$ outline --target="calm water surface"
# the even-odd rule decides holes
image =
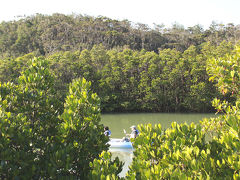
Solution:
[[[170,127],[172,122],[176,121],[178,123],[182,123],[187,122],[185,123],[191,124],[192,122],[197,123],[204,118],[208,118],[216,116],[213,114],[204,114],[198,113],[200,114],[194,113],[195,114],[189,113],[190,114],[183,113],[185,114],[179,113],[126,113],[122,114],[104,114],[101,116],[102,120],[102,123],[106,126],[108,126],[112,133],[111,137],[114,138],[121,138],[124,136],[123,129],[125,129],[129,134],[130,132],[130,126],[134,125],[145,124],[151,123],[152,125],[161,123],[162,128],[166,128]]]
[[[172,125],[170,124],[175,121],[180,124],[181,123],[185,123],[191,124],[192,122],[197,123],[204,118],[208,118],[216,116],[213,114],[193,114],[171,113],[125,113],[123,114],[103,114],[101,118],[102,118],[102,123],[106,126],[108,126],[112,133],[111,138],[120,138],[124,137],[123,129],[125,129],[129,134],[130,132],[130,126],[135,125],[146,124],[151,123],[152,125],[161,123],[162,128],[168,128]],[[121,176],[119,177],[124,177],[128,171],[128,167],[131,163],[132,162],[133,154],[132,150],[120,149],[111,149],[108,151],[111,151],[114,159],[117,155],[118,156],[120,160],[124,162],[125,164],[122,171],[119,175]]]

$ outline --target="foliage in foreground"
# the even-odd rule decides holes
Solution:
[[[9,83],[0,84],[1,97],[0,106],[0,162],[0,177],[3,179],[12,179],[16,178],[25,179],[68,179],[87,178],[90,171],[89,163],[93,161],[103,150],[107,150],[107,144],[108,138],[103,135],[103,125],[100,124],[100,115],[99,98],[90,89],[91,84],[84,79],[74,80],[70,86],[69,91],[64,105],[60,102],[53,84],[56,80],[55,76],[49,70],[47,61],[40,58],[35,58],[28,69],[22,73],[18,80],[18,84]]]
[[[99,159],[94,159],[94,161],[92,162],[90,162],[90,166],[92,169],[92,170],[89,175],[89,179],[93,179],[93,180],[97,179],[102,180],[115,180],[124,179],[122,178],[121,178],[117,175],[122,171],[123,165],[123,163],[119,161],[119,159],[118,157],[113,160],[114,161],[111,160],[112,156],[110,152],[103,151],[99,156]]]
[[[214,139],[208,142],[205,142],[205,137],[206,133],[203,131],[201,126],[192,124],[191,125],[183,124],[179,125],[173,122],[172,127],[164,131],[159,124],[154,127],[150,125],[140,126],[141,133],[134,143],[135,150],[133,162],[127,175],[126,179],[203,179],[226,179],[239,178],[240,173],[239,154],[240,147],[239,138],[230,132],[222,134],[220,137],[214,137]]]

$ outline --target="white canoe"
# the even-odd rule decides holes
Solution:
[[[131,142],[124,141],[121,139],[113,138],[112,137],[108,143],[110,146],[110,148],[114,148],[125,149],[132,149],[133,147]]]

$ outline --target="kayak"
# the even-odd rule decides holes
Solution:
[[[108,143],[110,146],[110,148],[114,148],[125,149],[132,149],[133,147],[131,142],[130,141],[126,141],[121,139],[113,138],[112,137]]]

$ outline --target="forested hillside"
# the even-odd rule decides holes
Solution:
[[[201,45],[204,42],[210,42],[215,45],[219,45],[224,40],[235,44],[240,38],[240,26],[232,24],[222,25],[213,22],[209,28],[205,30],[199,25],[191,27],[185,28],[181,25],[177,24],[173,24],[172,28],[167,28],[162,25],[157,25],[153,28],[149,28],[147,25],[139,23],[135,24],[127,20],[120,21],[111,19],[106,17],[95,17],[79,15],[72,15],[54,14],[50,16],[38,14],[34,16],[24,18],[17,21],[7,22],[2,22],[0,25],[0,57],[17,57],[32,52],[34,52],[39,55],[45,55],[52,54],[58,51],[73,51],[86,49],[91,49],[93,46],[101,43],[105,48],[110,49],[115,48],[122,49],[123,45],[135,50],[139,50],[144,49],[148,51],[153,51],[157,52],[161,49],[172,48],[182,52],[192,45],[197,46]]]
[[[134,112],[138,111],[157,112],[209,112],[213,111],[211,104],[212,98],[221,96],[213,82],[209,82],[209,77],[206,71],[207,59],[222,57],[231,52],[240,38],[240,26],[231,24],[225,25],[213,23],[206,31],[199,25],[185,29],[182,25],[175,24],[170,28],[166,28],[162,25],[157,25],[152,29],[143,24],[133,24],[126,20],[122,21],[114,20],[104,17],[92,17],[88,16],[55,14],[51,16],[39,15],[41,14],[10,22],[1,22],[0,27],[0,82],[14,81],[27,66],[27,61],[35,56],[43,56],[49,60],[51,69],[59,79],[55,84],[59,90],[63,101],[66,95],[68,85],[74,79],[83,77],[92,82],[92,88],[99,96],[101,100],[101,107],[103,112]],[[231,101],[227,93],[225,97]]]

